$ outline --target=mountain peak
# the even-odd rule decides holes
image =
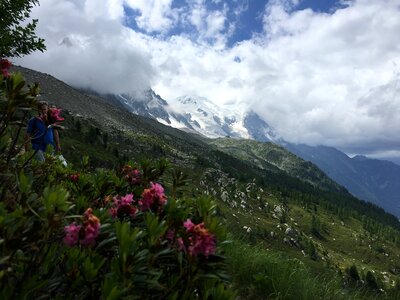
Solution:
[[[185,96],[177,98],[178,101],[183,104],[193,104],[197,105],[198,103],[198,97],[188,96]]]
[[[363,155],[357,155],[351,158],[354,160],[359,161],[363,161],[370,160],[369,158]]]
[[[170,102],[174,103],[178,103],[184,107],[186,107],[190,109],[197,108],[207,109],[212,111],[215,112],[219,110],[219,106],[215,103],[214,103],[203,97],[187,96],[182,96],[184,97],[180,97]]]
[[[276,131],[257,114],[253,111],[251,109],[245,116],[243,121],[244,125],[244,126],[248,131],[251,137],[256,140],[264,142],[269,141],[273,141],[277,140],[277,135]]]

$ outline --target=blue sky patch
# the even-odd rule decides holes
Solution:
[[[255,34],[260,34],[263,30],[263,16],[265,12],[265,8],[269,1],[251,0],[234,0],[224,1],[206,0],[204,3],[206,10],[210,13],[217,11],[223,11],[226,6],[228,7],[227,12],[227,19],[225,23],[225,28],[222,34],[228,34],[229,25],[234,25],[234,31],[227,37],[227,46],[232,47],[237,43],[246,40],[252,39]],[[189,15],[194,2],[187,0],[173,0],[171,8],[179,11],[180,15],[179,20],[175,26],[164,32],[163,37],[167,39],[171,36],[176,35],[186,35],[195,41],[199,35],[194,25],[188,23],[183,17]],[[344,7],[339,0],[302,0],[297,6],[293,7],[293,11],[306,9],[309,8],[316,12],[332,13],[339,8]],[[148,34],[160,38],[160,32],[147,32],[138,26],[135,19],[142,14],[140,11],[124,5],[124,9],[126,17],[125,21],[125,25],[136,31]],[[208,38],[207,41],[212,42],[213,38]]]

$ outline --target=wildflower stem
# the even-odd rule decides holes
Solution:
[[[22,122],[19,124],[18,125],[18,129],[13,141],[13,142],[10,148],[9,149],[8,155],[5,168],[8,170],[9,164],[16,146],[16,144],[18,140],[19,135],[20,135],[23,124],[22,123],[25,119],[27,114],[27,110],[26,112],[25,110],[22,118]]]

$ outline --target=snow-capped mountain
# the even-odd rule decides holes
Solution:
[[[170,124],[169,115],[166,109],[168,107],[168,103],[158,95],[152,90],[147,90],[142,93],[122,94],[114,95],[122,104],[132,112],[139,115],[146,116],[151,118],[160,119],[164,120],[167,124]]]
[[[141,94],[135,93],[130,94],[106,95],[107,98],[120,103],[133,113],[155,119],[161,123],[177,128],[198,133],[211,138],[222,137],[226,136],[242,138],[250,138],[262,141],[267,141],[276,140],[277,136],[274,130],[253,111],[238,111],[231,108],[223,107],[217,105],[204,97],[192,96],[183,96],[173,100],[169,103],[163,99],[152,90],[149,90]]]
[[[171,116],[175,117],[176,121],[181,122],[174,127],[180,127],[185,124],[190,124],[191,128],[197,132],[209,137],[218,137],[227,136],[249,138],[249,134],[243,124],[243,117],[240,113],[221,108],[205,98],[192,96],[184,96],[171,101],[170,112]],[[184,116],[186,121],[183,125],[180,117],[176,118],[178,116]]]

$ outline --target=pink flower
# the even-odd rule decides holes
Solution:
[[[187,231],[192,231],[195,225],[194,224],[190,219],[187,219],[183,224]]]
[[[150,184],[153,191],[157,196],[162,197],[164,196],[164,189],[160,184],[156,183],[155,184],[151,182]]]
[[[84,246],[90,246],[94,245],[97,237],[98,237],[100,228],[100,221],[92,212],[92,210],[93,209],[89,208],[85,211],[84,216],[83,228],[84,230],[84,238],[79,242]]]
[[[122,170],[122,173],[125,174],[125,177],[129,184],[130,183],[132,185],[138,185],[140,184],[142,180],[142,176],[141,172],[137,169],[133,169],[130,165],[125,165]]]
[[[81,174],[78,173],[70,175],[70,180],[73,182],[77,182],[79,179],[80,175]]]
[[[216,249],[216,245],[215,236],[212,234],[205,228],[204,223],[195,224],[189,219],[183,223],[189,236],[188,238],[189,244],[187,247],[189,254],[193,256],[202,255],[206,257],[210,255],[215,253]]]
[[[63,121],[64,121],[64,117],[63,119],[60,115],[61,111],[62,110],[55,107],[51,107],[53,108],[49,108],[48,113],[49,119],[48,117],[50,124],[57,123]]]
[[[133,194],[126,194],[125,196],[120,198],[120,204],[123,205],[130,205],[133,201]]]
[[[70,247],[77,245],[79,237],[79,233],[81,228],[81,225],[77,225],[74,223],[64,227],[65,236],[63,240],[64,244],[65,244]]]
[[[64,227],[65,236],[63,240],[66,245],[71,247],[75,246],[79,243],[83,246],[93,246],[99,234],[100,226],[100,220],[92,213],[92,209],[88,208],[85,212],[83,217],[84,219],[82,225],[76,225],[76,222]]]
[[[9,76],[9,72],[8,71],[11,67],[12,66],[11,62],[6,59],[0,59],[0,67],[1,73],[2,73],[4,77],[8,77]]]
[[[166,204],[167,200],[166,196],[164,194],[164,190],[162,186],[160,184],[156,183],[155,184],[151,182],[150,184],[150,188],[149,189],[145,189],[142,194],[142,198],[139,202],[140,207],[142,211],[150,210],[157,211],[163,206]]]
[[[133,194],[128,194],[122,197],[115,197],[113,198],[114,202],[112,207],[110,208],[109,213],[115,218],[120,217],[118,218],[123,218],[127,216],[133,217],[136,213],[137,212],[137,208],[133,206]]]
[[[166,237],[168,241],[169,239],[170,244],[171,244],[176,247],[179,251],[186,251],[186,250],[183,239],[182,237],[178,237],[177,239],[176,235],[175,230],[171,229],[167,231]]]
[[[84,227],[84,238],[79,242],[84,246],[92,246],[95,244],[96,238],[97,238],[99,234],[100,224],[89,224]]]
[[[129,180],[131,184],[136,185],[140,184],[141,182],[141,178],[142,174],[141,173],[138,169],[135,169],[131,171],[129,175]]]

